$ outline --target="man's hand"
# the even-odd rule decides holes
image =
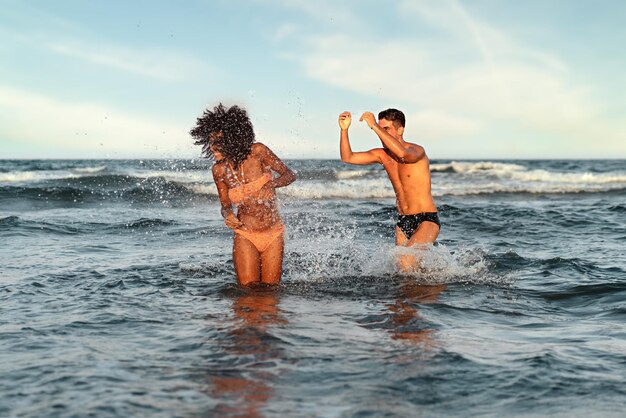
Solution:
[[[234,229],[241,227],[242,225],[241,221],[233,214],[235,213],[229,213],[225,218],[225,223],[227,227]]]
[[[373,129],[373,127],[377,124],[376,121],[374,114],[370,112],[364,112],[360,118],[360,121],[365,121],[370,128]]]
[[[343,130],[347,130],[349,127],[351,123],[351,116],[350,112],[346,111],[339,115],[339,125],[342,131]]]

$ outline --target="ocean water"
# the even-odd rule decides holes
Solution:
[[[237,288],[231,262],[231,233],[222,222],[207,160],[71,160],[0,160],[0,417],[380,417],[503,416],[624,417],[626,404],[626,161],[432,161],[433,191],[443,225],[438,246],[418,254],[423,261],[415,272],[402,275],[394,262],[405,250],[393,247],[395,212],[392,190],[380,166],[357,167],[330,160],[286,161],[300,176],[296,183],[278,192],[287,233],[283,281],[277,291],[251,292]]]

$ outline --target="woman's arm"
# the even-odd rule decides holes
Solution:
[[[225,175],[226,173],[224,167],[220,164],[215,164],[212,170],[213,178],[216,185],[221,206],[221,214],[225,220],[226,225],[230,228],[237,228],[241,226],[241,223],[234,213],[231,201],[228,195],[228,187],[225,181]]]
[[[296,174],[290,169],[266,146],[260,143],[255,144],[257,145],[263,165],[269,166],[274,171],[280,175],[267,183],[267,187],[274,188],[284,187],[292,183],[296,180]]]

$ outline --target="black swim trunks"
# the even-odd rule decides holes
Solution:
[[[412,236],[419,227],[422,222],[431,222],[436,224],[441,227],[440,221],[437,212],[425,212],[411,215],[399,215],[397,225],[407,238],[408,239]]]

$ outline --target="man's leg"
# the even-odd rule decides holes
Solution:
[[[432,244],[437,238],[440,229],[438,225],[432,222],[423,221],[413,235],[408,239],[400,229],[400,228],[396,226],[396,245],[407,247],[418,246],[425,244]],[[400,270],[406,273],[415,271],[419,263],[417,256],[410,254],[403,254],[398,259],[398,266]]]
[[[396,237],[396,246],[404,246],[408,239],[402,231],[398,226],[395,227]]]
[[[413,235],[408,240],[404,245],[408,247],[415,245],[424,244],[430,244],[434,243],[439,234],[440,228],[436,223],[428,221],[423,221]]]

